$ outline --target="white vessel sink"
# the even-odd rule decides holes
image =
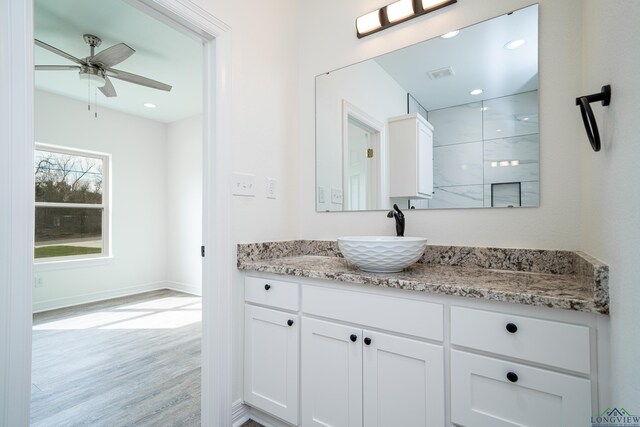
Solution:
[[[398,272],[418,261],[423,254],[427,243],[427,238],[411,237],[379,236],[349,236],[337,238],[339,248],[345,258],[362,270],[369,272],[384,273]]]

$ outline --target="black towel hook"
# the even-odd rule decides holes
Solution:
[[[599,93],[576,98],[576,105],[580,106],[581,113],[587,135],[594,151],[596,152],[600,151],[601,147],[600,138],[597,124],[590,103],[600,101],[604,107],[610,105],[611,93],[611,89],[610,85],[604,85]]]

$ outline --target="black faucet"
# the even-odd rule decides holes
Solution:
[[[389,211],[387,215],[388,218],[395,218],[397,236],[402,237],[404,236],[405,222],[404,214],[402,212],[396,204],[393,205],[394,210]]]

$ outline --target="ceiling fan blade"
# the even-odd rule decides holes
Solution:
[[[113,97],[117,96],[117,94],[113,85],[111,81],[108,77],[105,76],[105,85],[99,88],[100,91],[107,97]]]
[[[104,71],[108,76],[132,83],[152,88],[166,91],[170,91],[172,88],[172,86],[163,83],[138,75],[114,69],[108,69]]]
[[[120,63],[130,57],[136,51],[124,43],[121,43],[110,47],[98,53],[89,60],[90,64],[99,65],[103,68],[109,68]]]
[[[37,39],[33,39],[36,45],[67,59],[80,65],[85,65],[87,64],[83,61],[63,51],[52,46]]]
[[[38,71],[43,70],[53,70],[57,71],[68,70],[80,70],[81,68],[80,66],[74,65],[36,65],[34,69]]]

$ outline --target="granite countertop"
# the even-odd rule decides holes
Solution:
[[[334,241],[289,241],[238,245],[238,268],[242,270],[337,281],[350,283],[404,289],[425,292],[579,311],[608,314],[608,266],[582,252],[491,248],[479,248],[444,246],[428,246],[422,260],[400,273],[382,274],[361,271],[342,257]]]

